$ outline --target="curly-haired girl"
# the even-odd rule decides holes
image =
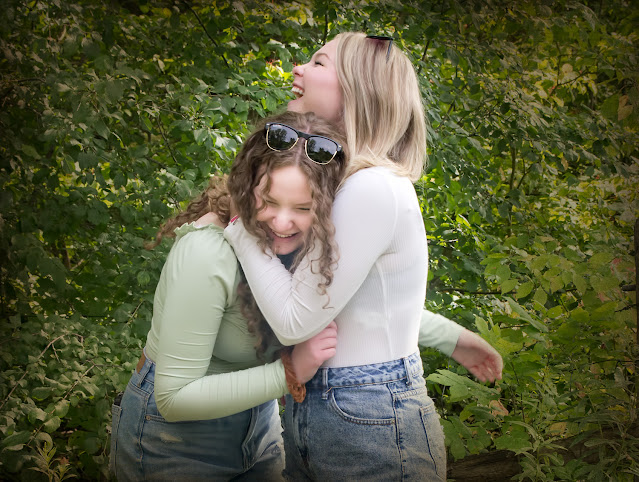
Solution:
[[[289,112],[273,117],[249,136],[236,158],[228,178],[214,177],[205,192],[159,230],[155,244],[167,235],[176,238],[163,269],[155,294],[153,317],[144,352],[121,400],[113,405],[111,468],[119,480],[158,480],[171,479],[242,480],[253,477],[263,480],[279,480],[283,463],[280,416],[275,399],[291,392],[296,398],[303,397],[303,384],[312,377],[321,363],[335,354],[336,330],[334,323],[315,337],[293,348],[282,350],[256,306],[231,248],[224,239],[222,229],[210,222],[214,217],[229,222],[231,197],[243,218],[245,225],[264,248],[270,248],[293,271],[302,259],[311,259],[319,278],[316,288],[323,297],[332,280],[332,271],[337,255],[333,241],[334,231],[330,216],[333,197],[343,174],[345,153],[339,133],[313,115]]]

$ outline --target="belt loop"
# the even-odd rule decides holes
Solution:
[[[323,367],[318,370],[321,370],[322,382],[322,397],[321,395],[322,400],[327,400],[330,389],[331,389],[328,384],[328,372],[329,368]]]
[[[146,359],[140,371],[140,372],[137,373],[138,377],[136,385],[140,388],[152,366],[152,363],[150,359],[146,358]]]
[[[409,387],[413,385],[413,377],[411,372],[409,358],[407,357],[403,357],[402,359],[406,376],[406,383]]]

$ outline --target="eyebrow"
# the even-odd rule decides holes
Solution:
[[[294,205],[294,207],[298,208],[299,207],[312,207],[313,201],[311,200],[305,203],[299,203]],[[266,193],[262,195],[263,199],[269,202],[278,202],[278,200],[272,197],[267,193]]]
[[[325,57],[330,60],[330,57],[325,53],[323,52],[319,52],[315,54],[315,58],[317,59],[317,58],[322,56]]]

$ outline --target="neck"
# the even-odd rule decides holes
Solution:
[[[291,253],[284,255],[277,255],[278,257],[286,268],[289,271],[291,267],[295,258],[295,257],[299,251],[299,250],[300,249],[296,250]]]

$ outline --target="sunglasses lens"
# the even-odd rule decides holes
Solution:
[[[332,160],[337,152],[338,148],[337,144],[333,141],[324,137],[311,136],[307,141],[306,148],[309,158],[315,162],[321,164],[327,164]]]
[[[289,127],[277,124],[269,126],[267,140],[268,144],[272,149],[279,150],[287,150],[292,148],[298,140],[298,136],[296,132]]]

